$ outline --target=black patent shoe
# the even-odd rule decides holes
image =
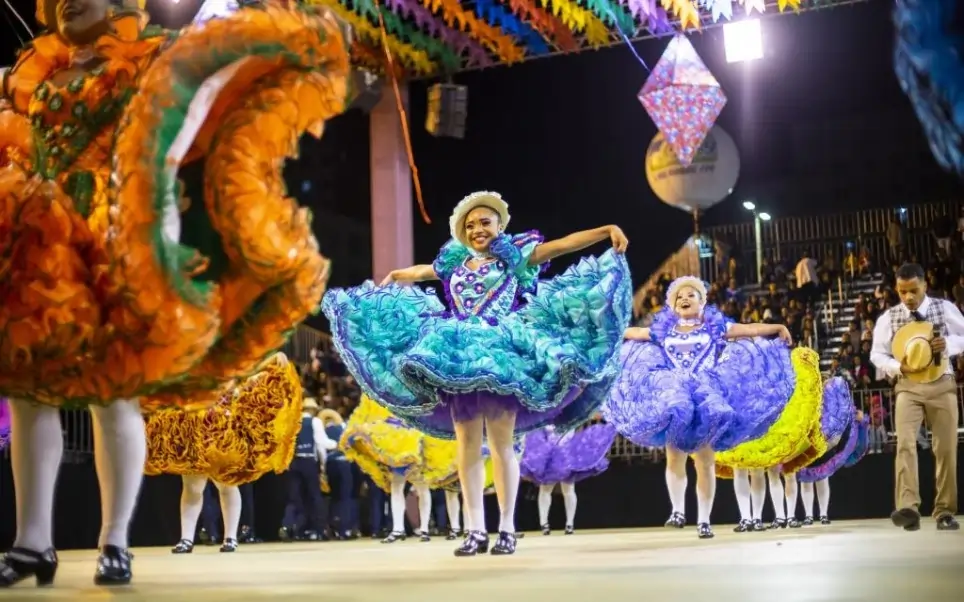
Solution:
[[[794,529],[802,527],[802,523],[794,518],[790,518],[787,522],[787,526],[792,529]]]
[[[665,527],[682,529],[686,526],[686,521],[685,517],[682,513],[678,512],[673,512],[669,518],[664,524]]]
[[[182,539],[172,548],[171,552],[174,554],[189,554],[193,552],[194,546],[193,542],[186,539]]]
[[[238,547],[238,540],[229,538],[224,541],[219,550],[220,552],[224,553],[228,553],[235,552]]]
[[[462,536],[462,531],[458,530],[451,529],[446,536],[446,541],[453,541],[457,539]]]
[[[769,528],[772,529],[783,529],[787,528],[787,520],[778,518],[779,519],[774,519]]]
[[[463,557],[474,556],[478,554],[486,554],[489,550],[489,539],[488,534],[480,531],[468,531],[462,544],[454,551],[454,555],[458,557]]]
[[[814,523],[814,518],[810,516],[806,516],[802,522],[803,526],[812,526]]]
[[[517,540],[515,534],[502,531],[500,531],[497,541],[490,551],[490,555],[510,555],[514,554],[516,550]]]
[[[937,529],[940,530],[956,531],[960,529],[960,525],[953,515],[943,514],[937,520]]]
[[[31,577],[35,578],[37,587],[48,586],[52,584],[58,567],[58,558],[55,550],[51,548],[42,553],[35,552],[24,548],[13,548],[0,559],[0,588],[10,587]]]
[[[251,527],[243,524],[240,529],[238,540],[239,543],[248,544],[263,543],[263,541],[256,535]]]
[[[132,576],[132,569],[131,564],[132,556],[128,550],[107,544],[101,549],[94,578],[95,585],[107,586],[126,585],[130,583]]]
[[[421,531],[419,534],[419,538],[420,542],[430,542],[431,538],[430,534],[426,531]]]
[[[828,516],[825,515],[820,517],[820,524],[826,526],[831,525],[831,521]]]
[[[751,520],[745,519],[741,519],[738,524],[733,530],[736,533],[743,533],[751,531],[753,524]]]
[[[404,541],[407,537],[404,532],[390,532],[388,536],[381,540],[381,543],[386,544],[391,544],[397,541]]]
[[[913,508],[902,508],[894,511],[891,515],[891,519],[894,525],[902,528],[906,531],[916,531],[920,529],[921,514]]]
[[[572,525],[567,525],[565,528],[565,532],[564,530],[565,535],[570,535],[574,534],[574,526]]]
[[[548,523],[541,526],[542,534],[542,535],[547,536],[551,534],[551,530],[549,525]]]
[[[763,524],[762,519],[754,519],[751,524],[751,530],[754,532],[762,532],[767,531],[767,526]]]
[[[707,523],[699,523],[697,527],[698,535],[698,539],[710,539],[715,536],[709,524]]]

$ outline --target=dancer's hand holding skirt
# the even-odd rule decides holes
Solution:
[[[557,277],[536,283],[540,268],[527,262],[542,238],[535,233],[512,236],[501,235],[488,250],[498,260],[471,273],[465,266],[470,251],[454,241],[444,246],[433,266],[444,286],[451,305],[447,310],[432,291],[394,285],[377,288],[371,281],[355,288],[330,290],[322,306],[332,325],[333,339],[344,362],[366,393],[410,425],[432,436],[454,438],[453,417],[467,419],[485,412],[515,411],[517,435],[554,423],[567,430],[588,420],[604,400],[617,373],[616,354],[631,313],[631,282],[624,256],[608,251],[598,258],[586,257]],[[461,297],[465,287],[482,287],[477,306]],[[501,276],[490,288],[484,289],[495,273]],[[524,294],[528,302],[519,310],[516,303]]]
[[[147,420],[146,428],[148,451],[145,474],[203,475],[221,484],[236,486],[255,481],[267,472],[283,473],[293,459],[296,439],[301,427],[302,393],[300,381],[293,365],[280,353],[266,363],[265,368],[236,387],[226,387],[218,404],[202,410],[161,409],[151,414]]]
[[[296,154],[298,137],[306,131],[320,135],[324,121],[344,111],[348,94],[349,58],[343,25],[331,17],[267,4],[174,33],[147,27],[141,16],[122,13],[113,19],[114,33],[99,51],[107,59],[101,67],[63,87],[55,86],[50,75],[70,63],[70,47],[56,34],[39,36],[6,75],[5,90],[11,101],[0,113],[0,245],[4,256],[0,285],[0,394],[58,406],[110,403],[113,399],[143,397],[146,410],[164,406],[204,407],[214,402],[223,383],[252,374],[285,340],[292,328],[318,307],[329,269],[311,233],[309,213],[285,195],[280,171],[284,158]],[[204,161],[204,207],[182,223],[179,213],[186,208],[176,179],[179,165]],[[181,242],[204,239],[214,250],[206,257]]]

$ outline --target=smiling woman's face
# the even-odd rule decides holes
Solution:
[[[687,319],[695,318],[699,316],[702,300],[700,293],[694,287],[688,286],[682,286],[678,292],[674,308],[675,312],[682,318]]]
[[[91,42],[104,32],[108,18],[109,10],[109,0],[59,0],[56,7],[57,28],[58,32],[69,41],[76,44],[82,44]]]
[[[472,249],[477,252],[485,252],[493,240],[500,232],[501,225],[498,213],[488,207],[480,206],[475,208],[467,214],[464,223],[465,235]]]

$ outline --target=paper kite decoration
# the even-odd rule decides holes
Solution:
[[[690,165],[706,134],[711,129],[727,101],[726,97],[719,83],[705,65],[688,39],[683,35],[677,35],[669,44],[639,93],[638,98],[683,166]]]

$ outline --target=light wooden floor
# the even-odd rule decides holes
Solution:
[[[937,532],[929,520],[917,533],[906,533],[883,521],[860,521],[767,533],[733,534],[730,526],[719,525],[716,539],[699,542],[692,527],[682,531],[659,529],[581,532],[573,536],[528,534],[520,543],[515,557],[454,558],[454,544],[439,538],[427,544],[412,539],[389,546],[368,540],[311,544],[267,544],[243,546],[236,554],[219,554],[216,548],[199,548],[191,555],[173,556],[167,548],[136,549],[134,586],[106,591],[92,586],[95,552],[63,552],[55,588],[20,587],[0,593],[0,600],[98,600],[107,599],[223,602],[289,598],[326,602],[515,602],[509,598],[539,602],[737,601],[742,602],[853,601],[958,602],[964,585],[964,532]]]

